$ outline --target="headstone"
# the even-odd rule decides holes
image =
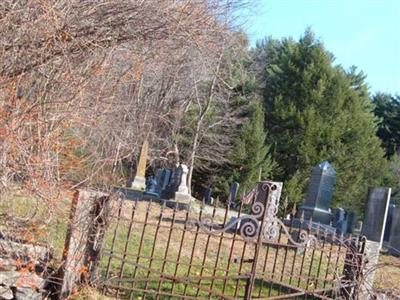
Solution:
[[[304,213],[305,220],[309,220],[312,218],[313,222],[329,225],[332,219],[332,215],[329,210],[330,205],[333,193],[333,189],[336,177],[336,173],[332,166],[326,161],[314,167],[313,168],[310,182],[306,198],[299,210],[299,217]]]
[[[230,203],[232,208],[237,208],[239,204],[237,201],[237,195],[239,187],[239,184],[236,182],[232,182],[231,187],[230,185],[229,198],[229,203]]]
[[[188,168],[185,164],[181,164],[178,169],[179,170],[180,168],[180,172],[177,173],[181,175],[179,183],[178,189],[175,193],[175,200],[178,202],[182,202],[186,203],[191,202],[192,198],[189,192],[187,185]]]
[[[370,188],[368,192],[368,202],[365,210],[363,226],[360,234],[365,236],[367,240],[373,241],[379,243],[379,249],[382,245],[387,216],[387,213],[389,205],[391,189],[389,188],[382,187],[378,188]]]
[[[354,231],[354,233],[360,235],[361,233],[362,228],[363,224],[363,223],[360,219],[358,222],[357,220],[357,224],[356,227]]]
[[[182,170],[181,166],[177,167],[171,171],[170,178],[166,187],[162,190],[161,194],[161,198],[166,199],[174,199],[175,195],[176,191],[177,192],[181,182],[182,174],[183,170]]]
[[[212,188],[210,187],[208,187],[205,192],[204,194],[203,201],[205,204],[212,205]]]
[[[342,208],[337,208],[335,211],[335,213],[333,223],[333,227],[335,227],[337,232],[340,234],[345,234],[347,230],[347,226],[346,213],[344,209]]]
[[[361,236],[365,236],[366,240],[364,246],[363,262],[361,265],[362,280],[360,281],[359,294],[359,298],[369,300],[375,299],[371,292],[371,287],[373,287],[375,274],[379,261],[380,251],[382,247],[383,235],[384,233],[388,207],[390,199],[391,188],[370,188],[368,191],[368,203],[367,203],[364,215],[364,220],[361,231]]]
[[[357,221],[357,214],[355,212],[351,211],[347,213],[347,233],[350,234],[354,234],[356,229]]]
[[[142,146],[140,154],[139,161],[137,168],[136,174],[133,182],[132,183],[131,188],[135,190],[144,191],[146,187],[145,176],[146,167],[148,152],[148,142],[149,141],[145,140]]]
[[[385,242],[389,242],[391,228],[393,217],[394,210],[396,207],[396,205],[394,204],[390,204],[388,209],[388,213],[386,223],[384,235],[384,240]]]
[[[396,256],[400,256],[400,207],[396,207],[393,211],[393,215],[391,227],[388,247],[389,249],[389,253]]]
[[[229,228],[227,232],[230,233],[234,233],[235,231],[237,232],[240,228],[241,224],[241,220],[239,219],[238,221],[238,217],[234,216],[232,216],[229,220],[226,225],[227,228]]]
[[[170,169],[163,169],[162,172],[162,174],[160,182],[160,186],[161,190],[165,190],[168,185],[170,181],[172,172]]]
[[[159,198],[164,190],[165,190],[169,183],[171,175],[171,170],[167,169],[157,169],[156,174],[155,181],[156,179],[156,192],[158,195]]]
[[[146,179],[146,187],[145,194],[148,195],[158,197],[159,195],[157,191],[157,183],[156,179],[152,176],[151,176],[147,178]]]

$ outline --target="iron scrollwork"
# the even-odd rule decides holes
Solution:
[[[239,233],[244,240],[248,242],[257,242],[259,235],[261,242],[275,242],[278,238],[282,230],[290,242],[297,247],[304,247],[317,244],[317,238],[305,230],[299,229],[299,241],[294,240],[283,222],[277,216],[282,186],[282,183],[276,182],[261,182],[261,190],[262,194],[267,195],[264,199],[259,199],[264,195],[259,195],[257,185],[250,193],[252,199],[246,199],[246,202],[253,202],[251,206],[251,214],[246,214],[231,220],[225,227],[221,228],[213,223],[212,218],[204,218],[200,220],[190,220],[186,223],[188,227],[194,227],[198,226],[204,233],[216,235],[238,228]]]

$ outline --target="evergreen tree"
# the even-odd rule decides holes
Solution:
[[[384,146],[386,150],[387,157],[392,157],[396,153],[400,152],[400,96],[393,96],[389,94],[379,93],[373,96],[373,100],[375,107],[374,111],[379,120],[378,126],[378,130],[377,135],[381,139]]]
[[[348,73],[340,67],[333,66],[334,58],[314,36],[312,32],[307,31],[297,43],[292,38],[279,41],[269,39],[258,45],[255,54],[256,58],[261,52],[264,56],[264,66],[258,66],[257,70],[263,70],[262,76],[264,89],[265,124],[271,144],[272,157],[279,164],[280,172],[276,178],[285,182],[285,192],[291,201],[300,202],[306,189],[312,166],[326,159],[332,163],[337,172],[333,206],[338,205],[361,212],[366,194],[367,186],[379,184],[387,173],[387,163],[383,155],[379,140],[376,136],[376,122],[362,73],[357,73],[353,67]]]
[[[233,156],[233,172],[232,179],[239,183],[242,191],[247,191],[251,190],[259,179],[266,179],[271,175],[274,165],[269,155],[269,148],[266,144],[266,134],[264,128],[264,112],[261,103],[258,101],[253,101],[250,108],[248,122],[243,125],[237,138]]]

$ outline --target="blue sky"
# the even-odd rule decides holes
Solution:
[[[247,16],[247,20],[244,26],[249,36],[252,46],[258,40],[268,36],[278,38],[291,36],[297,40],[304,32],[308,25],[324,43],[326,48],[336,56],[336,63],[340,64],[347,68],[354,64],[367,75],[367,79],[371,92],[379,91],[400,94],[400,0],[254,0],[255,5]]]

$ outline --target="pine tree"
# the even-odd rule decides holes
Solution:
[[[272,172],[274,165],[269,155],[269,148],[266,144],[266,134],[264,128],[264,112],[261,103],[258,101],[254,100],[250,107],[248,122],[243,125],[237,139],[233,155],[233,162],[234,160],[232,180],[239,182],[242,191],[248,191],[253,188],[261,175],[261,179],[266,179]]]
[[[279,164],[280,172],[276,178],[285,182],[285,192],[292,201],[300,202],[306,189],[312,166],[326,159],[332,163],[337,172],[337,178],[333,205],[339,205],[362,212],[367,186],[380,184],[387,171],[387,163],[383,156],[379,140],[376,136],[376,120],[372,112],[372,107],[362,73],[357,73],[353,67],[348,73],[339,66],[333,66],[334,58],[314,36],[312,32],[307,31],[297,43],[292,38],[279,41],[268,39],[255,50],[255,57],[263,52],[265,65],[256,69],[263,70],[262,74],[264,90],[265,124],[272,147],[272,157]]]
[[[378,126],[378,130],[377,135],[381,139],[384,146],[386,150],[386,154],[389,158],[400,151],[400,96],[393,96],[389,94],[378,93],[373,96],[373,101],[375,105],[374,111],[379,120]]]

